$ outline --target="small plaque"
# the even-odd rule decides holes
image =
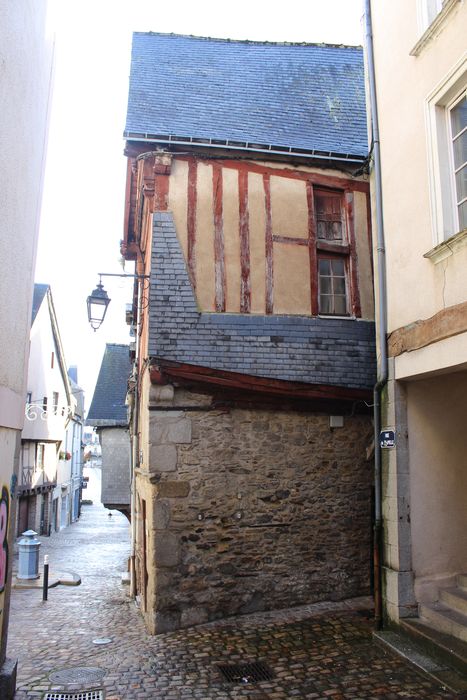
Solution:
[[[395,430],[385,429],[380,432],[380,447],[384,449],[395,448]]]

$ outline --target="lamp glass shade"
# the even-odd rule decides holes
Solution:
[[[98,329],[104,320],[108,306],[111,300],[100,282],[96,288],[87,299],[88,319],[90,324],[94,331]]]

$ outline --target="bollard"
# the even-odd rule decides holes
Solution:
[[[20,540],[18,544],[19,553],[18,572],[17,579],[35,579],[39,578],[39,549],[42,543],[34,537],[38,534],[32,530],[28,530],[23,533],[23,539]]]
[[[48,597],[48,578],[49,570],[48,555],[44,555],[43,581],[43,601],[47,601]]]

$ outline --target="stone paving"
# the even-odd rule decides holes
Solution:
[[[129,551],[127,519],[114,511],[112,518],[101,505],[83,506],[81,521],[49,538],[42,538],[41,555],[49,553],[51,570],[74,571],[82,577],[82,585],[78,587],[60,586],[50,590],[48,602],[42,602],[41,589],[14,589],[12,597],[8,655],[19,659],[16,700],[40,700],[49,692],[104,689],[106,700],[225,700],[244,698],[259,700],[282,700],[288,698],[304,698],[316,700],[387,700],[428,698],[434,700],[459,697],[444,690],[399,658],[386,653],[372,641],[371,622],[366,613],[367,599],[337,604],[319,604],[272,613],[260,613],[216,622],[155,637],[147,635],[135,604],[128,597],[128,587],[120,582]],[[273,672],[273,680],[256,683],[227,683],[220,674],[218,664],[249,663],[263,661]],[[105,673],[102,681],[80,685],[58,685],[50,680],[50,673],[76,667],[99,668]],[[92,640],[105,637],[112,639],[108,645],[95,645]]]

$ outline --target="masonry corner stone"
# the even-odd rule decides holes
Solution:
[[[182,498],[187,497],[190,491],[190,483],[183,481],[163,481],[158,484],[158,493],[159,497],[164,498]]]
[[[168,472],[176,470],[177,462],[177,449],[175,445],[167,444],[155,444],[157,445],[150,444],[149,465],[149,470],[151,473],[158,472]]]
[[[170,505],[169,501],[165,500],[155,500],[154,503],[154,521],[153,519],[155,529],[163,530],[167,528],[170,522]]]

